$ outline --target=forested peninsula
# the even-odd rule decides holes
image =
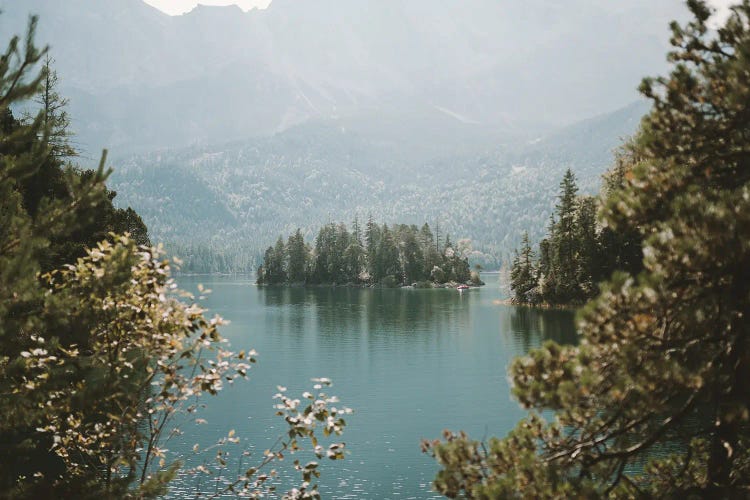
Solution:
[[[635,225],[621,224],[616,228],[598,223],[597,212],[618,190],[622,189],[635,161],[631,146],[625,145],[617,152],[615,165],[603,176],[602,193],[598,196],[579,196],[575,175],[568,169],[561,182],[555,213],[551,217],[547,236],[540,241],[537,252],[533,251],[527,232],[523,237],[520,250],[516,250],[510,273],[510,285],[513,303],[540,306],[580,306],[600,293],[599,283],[608,280],[616,270],[635,276],[642,270],[642,237]]]
[[[306,243],[299,229],[284,242],[282,236],[266,250],[263,263],[257,271],[257,284],[262,285],[332,285],[396,287],[403,286],[412,286],[420,288],[470,286],[480,286],[484,284],[480,278],[478,269],[472,271],[466,258],[458,245],[452,243],[448,234],[442,239],[438,225],[434,235],[428,223],[419,228],[415,225],[397,224],[390,228],[387,224],[378,225],[370,218],[363,229],[356,218],[350,231],[346,224],[327,224],[321,228],[312,247]]]

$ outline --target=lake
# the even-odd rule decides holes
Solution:
[[[439,498],[429,486],[437,470],[436,462],[419,451],[421,438],[439,438],[444,429],[467,431],[473,438],[506,434],[525,413],[510,396],[507,369],[512,359],[548,339],[569,343],[576,342],[572,311],[538,310],[501,305],[503,297],[495,275],[485,275],[488,286],[460,293],[451,289],[257,288],[250,278],[220,277],[179,277],[179,287],[194,293],[199,282],[213,291],[200,303],[232,322],[221,330],[234,350],[256,349],[259,361],[250,372],[250,379],[226,388],[218,397],[204,399],[208,406],[199,414],[208,424],[184,427],[185,434],[169,444],[170,452],[188,456],[188,465],[198,465],[188,452],[195,442],[205,447],[234,429],[244,440],[232,449],[235,458],[244,447],[261,454],[285,429],[285,423],[274,414],[272,397],[280,385],[288,387],[288,394],[297,397],[311,388],[311,377],[329,377],[335,384],[326,392],[337,395],[343,404],[354,409],[341,440],[346,442],[349,455],[342,461],[322,460],[320,486],[322,498]],[[214,489],[212,484],[197,485],[194,476],[182,475],[172,489],[172,495],[181,496]],[[277,469],[291,469],[291,459],[277,465]],[[295,476],[288,470],[281,478]]]

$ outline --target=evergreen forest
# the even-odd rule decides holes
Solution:
[[[356,218],[350,231],[345,224],[328,224],[321,228],[312,247],[306,243],[299,229],[285,241],[280,236],[275,245],[266,250],[263,263],[258,270],[258,284],[270,285],[279,284],[326,284],[381,285],[387,287],[410,285],[425,287],[449,283],[483,285],[477,271],[470,271],[467,257],[463,255],[461,245],[454,245],[447,234],[442,238],[437,225],[434,235],[427,222],[420,228],[414,225],[397,224],[389,228],[387,224],[378,225],[370,218],[363,228]]]
[[[615,271],[623,271],[636,276],[642,268],[642,238],[637,228],[623,223],[616,228],[603,225],[597,221],[597,213],[601,204],[625,185],[625,177],[633,161],[625,145],[618,153],[616,165],[605,174],[602,194],[598,197],[577,195],[578,191],[574,174],[569,169],[561,180],[557,206],[548,226],[548,234],[540,241],[536,252],[532,249],[528,233],[524,233],[520,250],[516,250],[510,272],[510,287],[513,293],[512,301],[517,304],[564,306],[580,305],[593,298],[600,292],[599,283],[609,279]]]

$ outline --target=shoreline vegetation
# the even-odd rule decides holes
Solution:
[[[470,247],[466,239],[454,245],[447,234],[442,238],[438,224],[434,233],[427,222],[420,229],[415,225],[396,224],[390,228],[387,224],[379,225],[370,218],[363,229],[355,218],[351,230],[343,223],[326,225],[321,228],[312,247],[306,243],[300,229],[288,237],[286,243],[280,236],[275,245],[266,250],[263,263],[257,270],[257,285],[304,285],[396,288],[405,286],[415,288],[456,288],[461,285],[476,286],[484,285],[479,274],[481,266],[471,271],[466,254]]]
[[[385,286],[381,284],[353,283],[326,283],[310,284],[302,282],[293,283],[289,282],[272,284],[256,283],[258,286],[267,287],[309,288],[352,288],[365,289],[369,288],[373,289],[380,288],[403,289],[457,289],[461,286],[466,286],[470,288],[479,288],[486,285],[484,282],[474,283],[462,283],[453,281],[444,283],[428,282],[419,282],[405,285],[391,286]]]
[[[561,304],[539,303],[534,304],[528,303],[522,303],[516,302],[512,297],[507,299],[499,299],[492,302],[496,305],[503,305],[533,309],[556,310],[567,310],[576,311],[582,308],[586,304]]]
[[[579,196],[575,175],[568,169],[562,180],[555,212],[551,218],[547,236],[539,242],[538,251],[534,253],[527,232],[523,235],[520,251],[516,249],[510,272],[511,301],[516,305],[526,305],[550,308],[580,308],[600,293],[600,283],[606,282],[616,272],[626,272],[635,277],[643,270],[642,257],[642,237],[637,228],[629,223],[621,223],[618,227],[604,226],[597,222],[597,212],[616,193],[624,187],[634,161],[631,145],[626,144],[617,152],[615,166],[603,176],[603,188],[599,197]]]

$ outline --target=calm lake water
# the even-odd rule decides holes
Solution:
[[[209,422],[202,426],[185,426],[185,434],[169,444],[170,451],[185,456],[190,466],[199,464],[187,452],[195,442],[205,447],[234,429],[244,440],[230,449],[236,457],[244,447],[261,454],[284,431],[285,423],[274,415],[272,396],[282,384],[295,398],[311,388],[311,377],[329,377],[335,382],[327,393],[337,395],[343,404],[355,410],[341,439],[350,453],[344,461],[322,460],[320,487],[323,498],[438,498],[429,486],[438,468],[430,457],[419,452],[421,438],[439,438],[444,429],[465,430],[476,438],[507,433],[524,414],[510,394],[506,371],[512,358],[549,339],[568,343],[575,342],[573,313],[510,307],[498,303],[503,297],[496,280],[498,275],[487,275],[488,286],[462,293],[452,290],[309,288],[257,288],[251,279],[215,277],[181,277],[178,281],[182,289],[194,292],[198,282],[213,290],[201,303],[232,322],[222,330],[234,350],[258,350],[258,363],[251,371],[250,380],[231,385],[218,397],[206,398],[207,408],[199,415]],[[182,476],[172,491],[173,496],[195,495],[196,490],[213,491],[213,485],[204,481],[198,486],[193,476]],[[285,460],[278,469],[291,468],[291,460]],[[295,477],[291,471],[281,477]]]

